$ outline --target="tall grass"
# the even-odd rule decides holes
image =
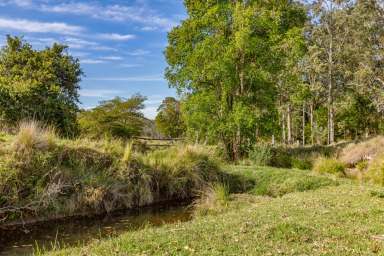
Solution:
[[[18,128],[18,132],[15,138],[13,143],[14,149],[17,153],[26,154],[30,154],[34,149],[38,150],[50,147],[54,145],[56,138],[56,134],[54,129],[50,127],[45,127],[38,122],[33,120],[31,121],[24,121],[19,124]]]
[[[322,158],[319,158],[315,161],[313,170],[316,172],[321,173],[325,173],[334,174],[340,176],[344,176],[345,174],[345,164],[338,160],[334,158],[326,158],[320,157]]]
[[[220,179],[221,173],[219,163],[211,157],[211,152],[203,147],[182,145],[146,153],[134,152],[131,142],[124,147],[121,141],[92,141],[87,139],[69,140],[63,140],[53,135],[51,131],[43,128],[34,122],[20,124],[20,132],[11,139],[12,146],[5,151],[0,159],[0,219],[12,220],[17,219],[22,215],[26,218],[38,215],[42,217],[58,214],[70,215],[85,212],[98,213],[123,208],[130,208],[170,200],[182,200],[198,196],[199,192],[212,182],[216,182]]]

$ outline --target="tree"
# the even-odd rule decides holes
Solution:
[[[184,133],[185,129],[184,124],[181,117],[180,104],[181,103],[172,97],[166,97],[162,102],[158,109],[158,113],[155,119],[156,126],[162,135],[173,138],[178,138]]]
[[[76,115],[78,111],[77,103],[79,102],[79,98],[78,91],[82,73],[78,59],[75,59],[66,52],[67,47],[59,44],[54,44],[53,46],[40,51],[33,49],[31,45],[27,43],[18,37],[7,36],[7,44],[0,52],[0,116],[1,120],[11,126],[23,119],[33,119],[44,122],[57,128],[59,132],[65,135],[74,135],[77,131]]]
[[[272,135],[278,119],[275,107],[276,88],[274,84],[274,77],[281,69],[279,62],[280,55],[275,50],[291,29],[302,27],[306,16],[303,7],[290,1],[197,1],[187,0],[185,3],[189,17],[179,26],[173,29],[169,34],[169,44],[165,53],[168,64],[166,76],[171,86],[175,87],[188,100],[197,101],[196,98],[209,96],[214,101],[210,104],[216,107],[215,113],[208,112],[199,116],[215,116],[205,121],[204,127],[214,127],[217,134],[213,135],[223,144],[228,156],[232,159],[239,159],[249,144],[266,136]],[[197,108],[206,112],[207,108]],[[193,106],[187,102],[185,106]],[[187,129],[191,128],[187,122]]]
[[[82,133],[94,138],[100,138],[104,136],[126,139],[128,139],[134,136],[140,135],[144,125],[144,116],[142,112],[146,98],[140,95],[135,95],[127,99],[117,97],[111,100],[101,102],[100,105],[91,110],[80,112],[78,120]]]

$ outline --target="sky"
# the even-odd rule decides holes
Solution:
[[[117,96],[127,98],[137,93],[147,97],[146,106],[144,110],[145,116],[152,119],[155,117],[157,108],[166,96],[176,96],[175,90],[168,87],[168,83],[164,78],[164,71],[166,64],[163,53],[167,43],[167,32],[185,18],[185,11],[181,0],[82,0],[78,1],[68,0],[0,0],[0,45],[4,45],[6,35],[21,36],[35,48],[40,49],[50,46],[55,42],[63,43],[69,46],[69,53],[80,60],[81,66],[85,74],[80,84],[80,95],[81,107],[87,109],[94,107],[101,101],[111,99]]]

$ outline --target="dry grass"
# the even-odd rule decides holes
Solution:
[[[343,149],[341,153],[340,160],[350,167],[355,167],[359,162],[364,161],[370,161],[378,155],[384,152],[384,136],[379,136],[374,138],[373,138],[363,142],[356,143],[352,143],[348,145]]]
[[[42,126],[39,122],[31,120],[33,121],[24,121],[19,124],[18,128],[18,132],[14,139],[13,145],[14,149],[17,153],[24,154],[30,154],[34,150],[39,150],[48,148],[54,145],[56,138],[56,134],[54,129],[52,128]]]

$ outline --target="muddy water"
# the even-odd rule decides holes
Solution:
[[[140,209],[140,210],[115,213],[113,215],[79,219],[41,223],[39,225],[29,226],[12,231],[0,231],[0,256],[7,255],[7,256],[18,255],[33,255],[35,248],[43,248],[46,250],[50,250],[64,246],[66,247],[70,246],[83,245],[95,240],[115,236],[125,232],[140,229],[147,225],[158,226],[167,223],[184,222],[190,220],[192,216],[191,208],[185,205],[183,206],[166,206]]]

